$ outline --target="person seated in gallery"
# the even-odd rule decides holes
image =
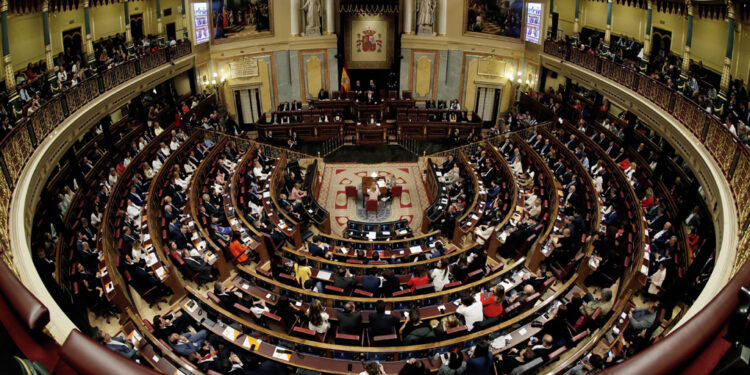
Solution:
[[[374,119],[374,114],[371,114],[369,119],[368,120],[368,124],[375,124],[376,122],[375,117]]]

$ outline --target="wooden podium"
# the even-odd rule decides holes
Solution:
[[[356,127],[356,144],[360,145],[375,146],[387,144],[387,126],[384,124],[379,125],[373,124],[358,124]]]
[[[385,184],[385,177],[381,176],[374,178],[370,176],[363,176],[362,179],[362,193],[365,200],[367,199],[367,192],[376,181],[383,181]],[[379,192],[381,196],[387,193],[387,185],[379,187]]]

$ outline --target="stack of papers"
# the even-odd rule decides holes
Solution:
[[[287,353],[286,354],[286,350],[282,348],[276,347],[274,351],[273,357],[279,359],[286,361],[290,361],[291,355]]]
[[[249,336],[246,336],[244,341],[242,345],[248,349],[254,346],[256,351],[259,348],[262,341],[253,337]]]
[[[161,266],[155,270],[156,275],[158,276],[160,280],[164,280],[167,276],[166,270],[165,270],[163,266]]]
[[[147,255],[146,259],[146,263],[147,267],[150,267],[156,263],[157,263],[158,259],[155,253],[151,253]]]
[[[416,245],[409,248],[411,253],[413,254],[417,254],[422,252],[422,249],[420,245]]]
[[[233,328],[229,326],[227,326],[222,333],[222,337],[223,336],[228,339],[228,340],[233,341],[238,337],[240,333],[236,330]]]
[[[322,270],[319,270],[317,274],[316,278],[323,280],[330,280],[331,274],[332,276],[331,272]]]

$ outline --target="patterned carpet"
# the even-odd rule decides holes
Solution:
[[[409,163],[388,163],[368,165],[347,163],[326,163],[324,170],[321,189],[318,200],[330,213],[332,233],[342,234],[349,219],[361,221],[376,222],[407,219],[414,233],[419,233],[424,209],[429,204],[419,165],[415,162]],[[403,189],[402,196],[386,204],[381,203],[377,215],[371,213],[367,215],[362,205],[361,187],[362,177],[371,175],[374,170],[380,176],[391,176]],[[348,185],[357,186],[358,196],[356,202],[353,198],[347,199],[344,188]]]

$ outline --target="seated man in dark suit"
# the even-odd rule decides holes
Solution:
[[[332,259],[333,257],[332,252],[328,251],[329,245],[323,243],[320,236],[315,236],[312,243],[308,243],[308,251],[312,255],[316,257],[320,257],[328,259]]]
[[[129,254],[126,254],[124,263],[132,278],[132,282],[143,290],[146,291],[156,287],[156,293],[161,296],[172,295],[173,291],[168,287],[162,283],[153,270],[145,268],[145,263],[144,259],[139,262],[134,262]]]
[[[360,312],[356,311],[354,302],[349,301],[345,304],[343,311],[337,313],[337,317],[339,322],[339,332],[341,333],[353,335],[362,335],[362,318]]]
[[[233,309],[234,304],[240,301],[243,295],[238,292],[233,292],[227,293],[220,282],[214,282],[214,293],[221,301],[223,306],[228,309]]]
[[[198,352],[203,347],[209,333],[204,329],[194,334],[186,333],[181,334],[175,333],[169,336],[169,343],[177,354],[187,357],[193,353]]]
[[[356,285],[356,280],[353,276],[349,271],[349,270],[343,267],[341,267],[336,270],[336,272],[333,276],[333,285],[344,290],[344,293],[348,294]]]
[[[442,173],[444,174],[451,170],[454,167],[455,163],[453,155],[448,155],[448,157],[446,161],[442,164],[441,169]]]
[[[189,316],[184,313],[175,318],[172,313],[165,315],[155,315],[152,321],[152,326],[154,330],[154,334],[158,339],[168,340],[169,336],[174,333],[178,333],[186,331],[188,327],[193,320]]]
[[[101,344],[105,346],[111,350],[125,357],[130,359],[134,359],[138,354],[131,344],[127,342],[124,338],[120,337],[111,337],[110,333],[104,332],[100,332],[99,340]]]
[[[200,257],[194,257],[190,255],[188,250],[183,250],[182,254],[184,262],[190,270],[194,272],[199,274],[198,279],[202,282],[207,282],[213,279],[213,268],[202,260]]]
[[[493,371],[494,367],[492,358],[489,351],[489,341],[482,339],[470,353],[470,357],[467,361],[466,373],[473,375],[489,375],[494,373]]]
[[[399,319],[392,315],[385,313],[386,305],[383,300],[378,300],[375,307],[375,313],[369,315],[369,333],[371,338],[376,336],[392,334],[396,332],[396,330],[400,323]]]
[[[377,268],[373,268],[362,277],[361,289],[365,291],[373,294],[373,296],[378,296],[378,291],[380,287],[381,281],[379,277],[377,277]]]
[[[555,349],[554,344],[554,340],[552,336],[546,333],[542,338],[541,343],[537,342],[538,339],[534,338],[536,344],[531,347],[531,350],[535,353],[537,357],[543,357],[547,356]]]

